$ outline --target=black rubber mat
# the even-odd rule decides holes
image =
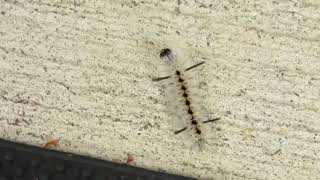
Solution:
[[[160,180],[164,179],[173,180],[186,180],[192,178],[183,177],[159,172],[155,172],[144,169],[131,166],[124,164],[120,164],[96,159],[73,154],[50,150],[22,144],[5,141],[0,139],[0,180]]]

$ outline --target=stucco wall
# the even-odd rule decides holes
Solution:
[[[292,1],[288,0],[274,1],[243,1],[239,0],[219,1],[126,1],[122,0],[98,1],[81,0],[55,1],[44,0],[34,1],[26,1],[0,0],[0,138],[41,146],[51,139],[60,138],[60,150],[82,154],[109,160],[126,163],[128,153],[134,157],[136,166],[188,176],[210,179],[320,179],[320,47],[320,0]],[[203,99],[206,109],[215,116],[221,116],[221,120],[209,126],[207,143],[211,146],[201,152],[191,151],[189,146],[178,136],[174,136],[161,85],[150,80],[157,75],[157,64],[160,48],[185,44],[185,50],[191,53],[190,59],[195,62],[206,61],[205,65],[198,73],[201,78],[200,88],[205,92]]]

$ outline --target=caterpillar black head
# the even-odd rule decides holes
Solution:
[[[160,58],[167,63],[170,63],[173,59],[173,55],[171,49],[167,48],[165,48],[161,50],[160,53]]]

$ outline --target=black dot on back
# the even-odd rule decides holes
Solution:
[[[189,106],[190,104],[190,102],[187,98],[186,100],[186,105]]]
[[[197,128],[196,129],[196,133],[200,135],[201,134],[201,130]]]
[[[160,53],[160,58],[162,58],[166,56],[168,56],[172,54],[172,51],[170,49],[166,48],[165,48],[161,50]]]

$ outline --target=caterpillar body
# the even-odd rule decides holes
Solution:
[[[204,109],[205,109],[202,104],[201,98],[199,98],[199,92],[198,87],[196,81],[196,77],[194,73],[194,69],[201,67],[205,62],[203,61],[192,65],[187,61],[188,57],[187,58],[179,48],[175,48],[173,52],[170,48],[165,48],[160,51],[160,58],[162,62],[159,67],[160,71],[160,76],[156,78],[153,78],[153,81],[159,81],[164,82],[164,86],[165,94],[168,100],[168,109],[172,116],[177,118],[171,120],[174,122],[175,128],[174,134],[179,135],[177,134],[188,133],[189,137],[185,136],[189,141],[191,135],[195,142],[195,143],[201,151],[205,142],[205,131],[204,124],[211,122],[215,122],[221,118],[211,118]]]

